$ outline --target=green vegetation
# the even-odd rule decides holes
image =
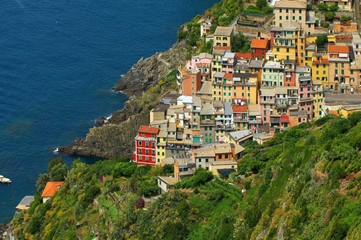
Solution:
[[[92,239],[96,236],[101,239],[273,239],[280,237],[287,239],[357,239],[361,234],[361,160],[359,152],[361,148],[361,111],[350,115],[348,119],[332,116],[328,116],[314,122],[300,125],[277,135],[269,142],[261,146],[253,142],[246,143],[246,152],[238,167],[238,174],[233,174],[230,178],[230,182],[215,178],[203,169],[198,169],[195,175],[176,184],[176,189],[155,198],[150,197],[159,193],[156,184],[156,176],[172,173],[172,167],[137,167],[132,163],[118,160],[100,161],[90,167],[76,160],[66,177],[64,185],[54,197],[45,204],[41,203],[39,194],[35,195],[35,200],[28,212],[18,214],[11,224],[18,239]],[[99,181],[101,175],[105,181]],[[142,199],[143,195],[150,199]]]
[[[245,36],[241,33],[238,34],[233,36],[232,36],[231,40],[232,50],[234,52],[238,52],[245,53],[249,52],[250,48],[250,44],[249,40],[245,38]]]
[[[336,14],[335,13],[338,9],[338,5],[336,4],[329,5],[324,3],[320,3],[317,5],[318,11],[319,11],[323,13],[325,17],[325,20],[328,21],[332,22],[335,18]]]
[[[272,8],[268,6],[268,4],[267,0],[257,0],[256,3],[256,5],[251,5],[246,8],[242,13],[242,14],[247,15],[260,15],[269,14],[273,13],[273,9]]]
[[[340,20],[342,23],[346,23],[350,21],[351,20],[353,19],[351,17],[342,15],[340,18]]]
[[[323,45],[328,42],[328,39],[327,35],[318,35],[315,44],[316,42],[317,46],[319,46]]]
[[[194,51],[193,46],[198,48],[205,44],[204,40],[200,38],[200,27],[199,20],[207,18],[211,19],[212,22],[211,33],[214,33],[216,26],[227,26],[243,9],[243,4],[241,0],[223,0],[219,3],[216,3],[213,7],[209,9],[205,12],[204,16],[198,15],[191,20],[190,22],[183,24],[180,28],[178,32],[178,39],[179,41],[183,40],[186,41],[189,47],[189,51]]]

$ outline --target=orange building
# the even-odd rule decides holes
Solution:
[[[196,94],[200,89],[202,84],[201,79],[202,81],[202,75],[200,71],[196,69],[191,69],[187,70],[186,68],[182,68],[179,72],[182,74],[180,74],[181,86],[183,95],[188,96],[196,96]]]
[[[349,93],[350,91],[350,51],[349,46],[345,45],[328,45],[328,50],[329,58],[328,56],[329,64],[329,87],[332,89],[342,93]]]
[[[50,199],[52,197],[53,197],[63,184],[62,180],[61,182],[47,182],[47,183],[43,191],[41,196],[44,203]]]

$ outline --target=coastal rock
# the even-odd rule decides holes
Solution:
[[[100,127],[94,127],[90,129],[85,139],[80,140],[76,141],[74,145],[59,148],[59,151],[70,155],[89,156],[95,156],[104,158],[109,159],[121,156],[130,158],[131,156],[134,143],[132,139],[136,136],[137,130],[141,124],[149,124],[149,114],[145,113],[132,116],[128,119],[119,124],[106,124]]]
[[[157,53],[150,57],[145,59],[141,58],[122,78],[120,78],[113,90],[120,91],[125,93],[129,96],[142,94],[142,92],[146,91],[149,87],[155,85],[159,79],[167,75],[170,71],[174,69],[185,61],[186,57],[186,46],[184,42],[178,42],[166,51],[162,53]]]
[[[145,91],[152,86],[156,85],[160,79],[168,75],[169,72],[175,69],[186,60],[186,45],[182,42],[178,42],[165,52],[161,53],[157,53],[150,57],[145,59],[142,58],[135,64],[131,68],[119,81],[114,88],[114,90],[122,92],[131,97],[125,104],[123,109],[113,113],[111,118],[106,123],[104,117],[98,120],[95,127],[91,128],[85,139],[78,140],[71,146],[60,147],[59,151],[70,155],[87,156],[95,156],[110,159],[120,156],[130,158],[133,152],[134,146],[134,138],[140,125],[144,124],[149,125],[149,112],[153,105],[144,105],[140,98]]]

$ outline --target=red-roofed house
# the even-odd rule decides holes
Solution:
[[[45,203],[47,201],[56,194],[56,193],[60,188],[62,186],[63,182],[47,182],[47,183],[43,191],[41,196],[42,198],[43,203]]]
[[[249,122],[248,113],[248,108],[246,103],[246,99],[234,99],[236,98],[232,99],[232,104],[233,120],[236,130],[239,130],[248,129],[248,120]]]
[[[289,127],[290,121],[290,117],[287,115],[281,115],[280,121],[281,123],[281,128],[285,128]]]
[[[133,161],[138,163],[136,164],[141,165],[149,165],[154,166],[156,163],[156,154],[157,136],[159,132],[159,128],[150,127],[145,125],[141,125],[138,131],[138,135],[135,138],[135,151],[133,154]]]
[[[251,58],[251,53],[243,53],[237,52],[235,53],[236,59],[250,60]]]
[[[251,58],[253,59],[264,60],[266,56],[266,52],[270,49],[270,43],[269,39],[253,39],[251,43]]]
[[[343,93],[350,93],[351,88],[350,85],[350,51],[349,46],[343,45],[328,45],[328,50],[329,58],[328,56],[329,64],[329,70],[328,87],[338,92]]]

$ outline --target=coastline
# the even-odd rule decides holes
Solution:
[[[67,146],[60,146],[58,151],[70,155],[75,156],[98,157],[109,159],[119,157],[131,157],[133,149],[133,141],[128,140],[135,137],[136,131],[141,124],[149,124],[149,112],[155,103],[154,101],[144,106],[141,100],[144,93],[151,87],[156,85],[160,79],[164,78],[173,70],[185,61],[186,57],[186,43],[182,41],[174,44],[164,52],[158,52],[147,58],[140,58],[118,81],[112,89],[118,93],[127,95],[129,98],[125,103],[123,108],[111,114],[111,117],[102,117],[97,120],[95,126],[91,127],[84,139],[76,139],[74,144]]]

